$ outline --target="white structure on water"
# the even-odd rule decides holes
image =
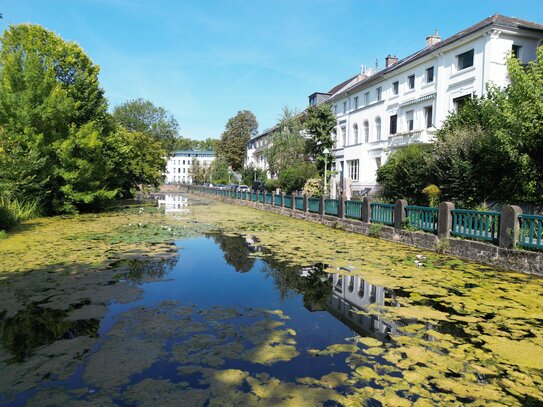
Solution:
[[[215,153],[212,151],[197,151],[187,150],[174,152],[172,156],[168,157],[165,176],[165,184],[192,184],[191,168],[195,160],[197,160],[202,168],[208,169],[215,157]]]
[[[499,15],[494,15],[444,40],[436,33],[426,38],[426,47],[402,60],[389,55],[386,59],[386,67],[380,71],[366,70],[342,83],[331,93],[315,93],[310,96],[310,104],[325,103],[330,104],[337,118],[336,143],[333,152],[335,169],[346,178],[352,178],[353,191],[368,192],[376,188],[376,170],[385,163],[389,154],[393,151],[413,143],[431,143],[436,129],[442,125],[448,114],[473,95],[485,95],[487,82],[503,87],[508,84],[506,59],[513,52],[524,64],[536,58],[536,47],[543,45],[543,25]]]

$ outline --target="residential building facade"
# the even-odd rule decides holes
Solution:
[[[199,164],[204,170],[208,169],[212,162],[216,157],[214,151],[197,151],[187,150],[185,151],[175,151],[168,159],[166,168],[165,179],[165,184],[192,184],[191,168],[195,160],[198,160]]]
[[[427,37],[425,48],[401,60],[389,55],[386,59],[386,67],[378,72],[369,70],[353,77],[336,87],[326,99],[322,93],[315,93],[309,97],[309,105],[315,104],[316,96],[321,98],[320,102],[330,104],[337,119],[334,151],[334,168],[344,178],[351,178],[353,192],[366,193],[377,189],[376,171],[387,159],[391,152],[414,143],[432,143],[437,128],[441,126],[450,112],[458,108],[468,97],[485,95],[487,83],[492,83],[498,86],[506,86],[508,82],[506,61],[511,52],[525,64],[536,58],[536,49],[543,44],[543,25],[499,15],[494,15],[444,40],[436,33]]]

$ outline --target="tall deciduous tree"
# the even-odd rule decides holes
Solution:
[[[179,130],[179,125],[176,119],[165,108],[156,106],[150,101],[139,98],[140,99],[130,100],[119,106],[116,106],[113,111],[113,117],[118,123],[123,125],[127,130],[145,133],[149,135],[162,144],[163,148],[169,152],[173,151],[176,147]]]
[[[273,176],[277,175],[282,171],[289,167],[298,166],[307,161],[306,148],[306,140],[301,134],[303,128],[297,113],[287,107],[284,107],[282,116],[276,130],[271,134],[271,144],[265,152],[265,156],[268,163],[268,169]]]
[[[69,211],[80,205],[92,205],[116,195],[115,188],[109,188],[108,177],[111,169],[103,159],[102,153],[111,125],[107,111],[107,102],[98,81],[99,67],[94,64],[77,44],[69,42],[37,25],[25,24],[10,27],[2,36],[2,47],[0,53],[0,125],[3,129],[0,151],[0,162],[13,164],[19,170],[13,171],[4,165],[0,165],[0,180],[13,198],[40,200],[47,211]]]
[[[326,148],[331,152],[334,144],[333,134],[335,133],[336,123],[336,119],[329,105],[325,104],[321,104],[309,108],[307,112],[307,116],[304,127],[310,136],[307,145],[309,155],[314,161],[320,173],[324,174],[326,155],[323,153]],[[332,162],[332,154],[329,154],[327,159],[328,169]]]
[[[236,116],[229,119],[217,145],[217,154],[220,158],[225,160],[234,171],[238,171],[243,167],[246,151],[246,145],[250,138],[257,135],[258,123],[253,113],[246,110],[237,112]]]
[[[205,178],[206,174],[205,172],[205,168],[201,165],[199,160],[195,158],[192,162],[191,166],[189,170],[189,173],[192,179],[192,183],[195,184],[201,184],[205,182]]]

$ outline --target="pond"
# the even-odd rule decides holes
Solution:
[[[166,211],[148,206],[119,208],[104,214],[34,220],[24,225],[19,232],[0,242],[1,269],[0,280],[0,404],[5,405],[251,405],[472,405],[540,405],[543,401],[543,284],[539,278],[496,270],[460,260],[246,208],[231,206],[200,198],[177,195],[160,204]]]

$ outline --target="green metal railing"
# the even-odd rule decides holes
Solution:
[[[295,199],[295,209],[302,210],[304,210],[304,197],[296,196]]]
[[[284,207],[288,208],[292,208],[292,197],[290,195],[286,195],[284,199]]]
[[[439,210],[436,208],[417,206],[406,206],[406,219],[408,225],[415,228],[433,233],[437,233],[438,223],[438,216]]]
[[[263,203],[264,203],[264,197],[263,193],[258,193],[258,202]]]
[[[257,194],[258,193],[254,192],[252,194],[252,201],[255,202],[257,201]]]
[[[267,193],[265,199],[265,203],[270,204],[272,204],[272,195],[269,193]]]
[[[362,201],[353,201],[347,200],[349,201],[345,201],[345,217],[349,218],[360,219],[361,219],[362,211]]]
[[[394,210],[395,206],[394,204],[376,203],[371,203],[371,223],[380,223],[391,226],[394,225]]]
[[[338,216],[339,212],[339,200],[335,199],[325,199],[325,214],[329,215]]]
[[[538,215],[520,214],[519,217],[520,226],[519,237],[519,246],[524,247],[540,249],[543,249],[543,216]]]
[[[314,213],[319,213],[320,211],[320,198],[308,198],[308,211]]]
[[[281,195],[277,194],[276,194],[274,198],[274,205],[279,206],[281,205]]]
[[[451,234],[457,236],[465,237],[478,240],[497,242],[499,238],[499,227],[500,213],[498,212],[455,209],[451,211],[453,216]]]

